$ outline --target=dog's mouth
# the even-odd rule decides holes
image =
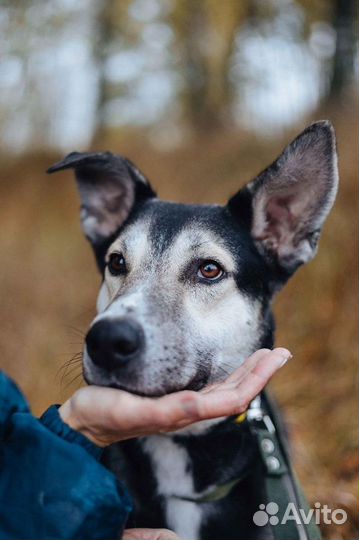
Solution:
[[[164,388],[144,390],[129,384],[125,384],[119,381],[114,381],[110,376],[108,381],[104,380],[100,382],[91,380],[91,378],[83,369],[83,378],[88,385],[104,386],[105,387],[118,389],[143,397],[152,397],[154,398],[185,390],[198,391],[205,387],[208,383],[209,377],[209,372],[199,369],[190,382],[183,386],[179,385],[177,386],[172,384],[168,385],[164,384]]]

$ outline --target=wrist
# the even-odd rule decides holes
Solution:
[[[59,413],[60,405],[52,405],[43,413],[39,419],[39,422],[48,430],[65,441],[76,445],[82,447],[97,460],[100,459],[102,453],[102,449],[85,435],[85,434],[71,427],[63,418]],[[63,416],[68,420],[66,413],[67,405],[63,410],[64,414]]]
[[[62,404],[58,410],[60,416],[63,422],[67,424],[70,428],[80,433],[88,439],[97,446],[102,448],[110,444],[96,437],[91,431],[79,413],[74,396]]]
[[[74,430],[83,433],[83,429],[75,412],[75,411],[71,398],[64,403],[64,404],[59,407],[58,411],[61,418],[64,423],[65,423]]]

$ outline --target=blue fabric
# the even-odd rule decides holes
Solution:
[[[40,420],[32,416],[26,401],[17,387],[4,373],[0,372],[0,539],[32,540],[51,539],[95,539],[110,540],[120,537],[131,508],[131,504],[127,493],[112,473],[97,461],[101,455],[101,450],[84,437],[62,422],[56,406],[52,406]]]
[[[58,411],[59,405],[53,405],[44,413],[40,419],[43,425],[44,425],[55,434],[68,441],[78,444],[84,448],[98,460],[100,459],[103,451],[104,450],[94,444],[83,435],[71,428],[61,420]]]

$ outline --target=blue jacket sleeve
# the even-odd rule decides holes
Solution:
[[[25,400],[15,384],[0,371],[0,539],[36,540],[49,539],[114,539],[120,537],[131,507],[129,497],[114,475],[98,462],[101,455],[101,449],[63,423],[55,406],[50,407],[40,420],[32,416]]]

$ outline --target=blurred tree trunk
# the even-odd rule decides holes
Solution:
[[[106,129],[108,112],[106,109],[110,102],[121,94],[121,88],[109,80],[106,72],[107,62],[111,55],[119,51],[119,43],[122,41],[127,43],[131,43],[131,37],[127,36],[128,16],[128,10],[132,0],[102,0],[98,5],[98,9],[95,24],[95,34],[93,48],[93,55],[97,67],[98,77],[97,108],[97,118],[94,132],[96,138],[100,137]]]
[[[95,133],[97,135],[101,134],[105,127],[105,116],[106,107],[109,97],[109,87],[106,78],[106,62],[110,48],[115,36],[115,31],[112,14],[114,0],[102,0],[101,4],[98,10],[96,25],[96,34],[93,47],[94,57],[98,72],[97,116],[96,120]]]
[[[247,2],[217,2],[217,0],[178,0],[171,16],[171,24],[176,36],[176,45],[180,48],[183,65],[183,83],[182,100],[186,120],[195,130],[202,131],[214,130],[227,125],[231,123],[230,107],[232,98],[232,84],[230,78],[230,66],[235,36],[238,28],[245,17],[246,7]]]
[[[355,25],[357,21],[356,4],[354,0],[334,0],[333,19],[332,24],[336,31],[336,48],[333,63],[333,67],[329,95],[329,99],[341,98],[344,91],[353,80],[354,70],[355,44],[356,46]]]

